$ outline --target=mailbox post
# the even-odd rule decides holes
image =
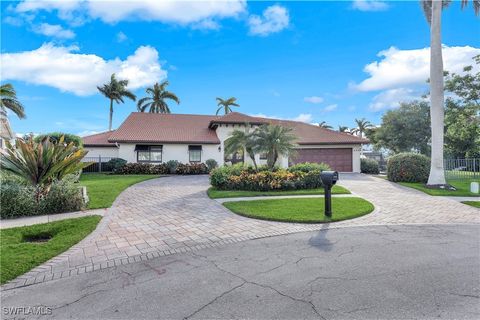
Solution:
[[[329,219],[332,215],[331,202],[331,189],[336,183],[338,179],[338,172],[336,171],[324,171],[320,174],[324,189],[325,193],[324,197],[325,201],[325,216],[329,217]]]

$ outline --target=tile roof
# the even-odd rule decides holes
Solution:
[[[130,114],[117,130],[96,135],[84,137],[84,145],[111,145],[115,142],[148,143],[186,143],[219,144],[219,140],[214,129],[219,124],[236,124],[240,123],[261,124],[267,123],[286,126],[292,128],[294,133],[298,138],[297,143],[301,145],[316,144],[354,144],[369,143],[369,141],[349,134],[322,128],[318,126],[296,121],[284,120],[256,117],[234,112],[221,116],[179,114],[156,114],[135,112]]]
[[[108,139],[115,131],[108,131],[100,133],[83,137],[83,145],[87,147],[90,146],[99,146],[97,147],[104,146],[115,146],[114,142],[109,142]]]
[[[162,143],[190,143],[219,144],[220,142],[215,131],[209,128],[210,122],[219,116],[179,114],[157,114],[132,112],[117,130],[107,139],[111,142],[139,142]]]

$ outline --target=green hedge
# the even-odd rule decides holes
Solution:
[[[322,171],[327,171],[331,170],[330,166],[328,164],[322,163],[312,163],[307,162],[303,163],[300,163],[292,166],[287,169],[290,172],[295,172],[299,171],[304,172],[308,172],[316,170],[321,172]]]
[[[362,158],[361,161],[361,173],[372,174],[379,174],[379,163],[375,160],[374,159]]]
[[[263,167],[256,170],[252,167],[244,167],[243,165],[225,166],[212,170],[210,174],[210,181],[212,186],[220,190],[236,190],[259,191],[282,190],[290,190],[318,188],[322,186],[319,167],[306,164],[303,167],[298,165],[292,170],[275,168],[275,170],[268,170]]]
[[[424,155],[413,153],[400,153],[389,158],[387,164],[387,176],[388,180],[395,182],[417,182],[426,183],[428,179],[430,168],[430,159]]]
[[[154,174],[158,175],[165,174],[178,174],[182,175],[199,174],[205,174],[209,172],[207,166],[203,163],[182,164],[182,163],[175,161],[169,161],[166,163],[157,164],[143,163],[128,163],[124,165],[114,172],[117,174]]]

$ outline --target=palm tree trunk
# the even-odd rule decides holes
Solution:
[[[443,66],[441,39],[441,25],[442,1],[432,1],[431,35],[430,56],[430,83],[431,107],[430,111],[431,121],[431,166],[429,178],[427,184],[430,185],[445,185],[446,183],[444,171],[443,160],[444,134],[444,89]]]
[[[113,113],[113,99],[110,99],[110,106],[109,123],[109,131],[113,130],[112,129],[112,125]]]

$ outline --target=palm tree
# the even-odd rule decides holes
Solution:
[[[169,84],[168,80],[161,83],[155,83],[153,87],[146,88],[146,93],[152,96],[148,97],[145,97],[139,100],[137,104],[138,111],[144,112],[148,108],[150,113],[171,113],[170,109],[166,101],[168,99],[172,100],[178,104],[180,103],[179,98],[173,93],[166,90],[166,88]]]
[[[438,186],[446,184],[443,161],[444,137],[444,84],[441,30],[441,22],[442,8],[448,6],[451,1],[422,0],[421,3],[427,20],[430,26],[430,94],[431,106],[430,110],[431,124],[431,161],[430,172],[427,185]],[[480,11],[480,0],[472,0],[474,12],[478,15]],[[462,9],[468,4],[468,0],[461,0]]]
[[[235,102],[238,100],[234,97],[231,97],[225,100],[221,98],[217,97],[216,99],[218,108],[216,112],[216,114],[217,116],[222,109],[223,109],[225,115],[231,112],[232,112],[232,106],[237,107],[241,106]]]
[[[353,133],[358,133],[359,138],[360,137],[363,137],[363,133],[367,130],[366,129],[373,127],[373,125],[368,121],[364,118],[360,119],[355,119],[356,125],[357,123],[357,128],[353,129],[352,132]]]
[[[338,127],[338,131],[341,132],[345,132],[349,133],[349,128],[347,126],[343,126],[339,125]]]
[[[6,108],[14,113],[21,119],[26,117],[23,105],[18,101],[15,90],[12,84],[7,83],[0,86],[0,106],[2,111],[6,114]]]
[[[105,84],[101,87],[96,86],[98,90],[106,97],[111,100],[110,101],[109,128],[110,132],[112,129],[113,107],[113,102],[120,103],[124,103],[123,97],[126,97],[134,101],[136,100],[136,96],[130,91],[126,88],[128,85],[128,80],[116,80],[115,73],[111,75],[110,82]]]
[[[257,169],[257,164],[255,158],[255,151],[254,151],[256,144],[255,138],[255,134],[247,131],[247,128],[246,131],[238,130],[239,129],[232,131],[231,136],[225,140],[225,145],[224,149],[227,154],[233,154],[241,149],[246,151],[252,161],[254,165],[255,169]],[[248,128],[248,125],[245,126]]]
[[[327,124],[326,121],[323,121],[319,123],[318,126],[322,128],[329,129],[333,129],[333,127]]]
[[[297,138],[292,132],[291,128],[278,125],[263,125],[254,131],[255,143],[254,151],[259,152],[265,152],[267,155],[267,166],[271,169],[273,169],[280,155],[288,156],[296,146],[295,141]]]

